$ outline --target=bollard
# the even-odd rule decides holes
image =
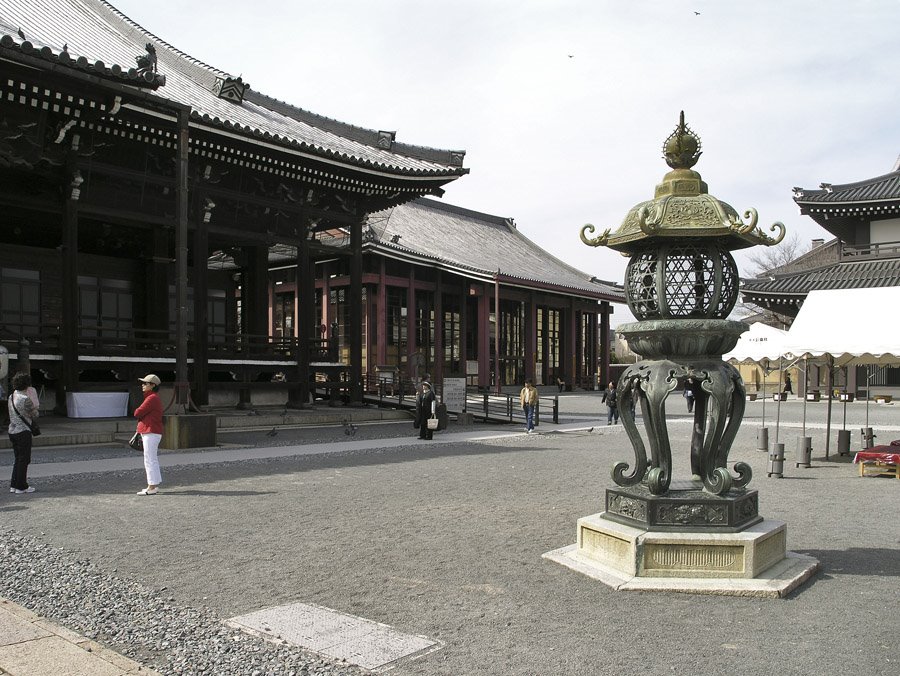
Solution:
[[[760,427],[757,432],[757,450],[763,451],[767,451],[769,446],[768,441],[768,427]]]
[[[784,452],[784,443],[772,443],[771,450],[768,460],[768,477],[776,476],[776,478],[783,478]]]
[[[860,430],[861,434],[862,446],[865,449],[870,448],[874,445],[873,440],[875,436],[871,427],[865,427]]]
[[[796,463],[796,467],[811,468],[811,461],[812,441],[811,437],[802,437],[797,440],[797,447],[798,459]]]
[[[839,455],[850,455],[851,434],[850,430],[839,430],[838,433],[837,443]]]

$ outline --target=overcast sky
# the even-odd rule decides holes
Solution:
[[[688,124],[703,140],[703,154],[697,166],[712,194],[739,210],[756,207],[763,227],[780,220],[804,241],[831,236],[797,211],[790,188],[852,182],[891,172],[900,154],[900,38],[900,0],[471,0],[274,0],[198,2],[187,0],[113,0],[112,4],[150,32],[201,61],[243,78],[256,90],[322,115],[368,128],[397,131],[398,142],[465,151],[470,174],[446,186],[445,202],[513,219],[523,233],[551,253],[593,276],[621,282],[627,260],[615,252],[583,246],[577,233],[584,223],[616,228],[633,204],[653,197],[653,190],[667,170],[660,149],[684,109]]]

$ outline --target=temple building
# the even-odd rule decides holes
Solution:
[[[792,262],[755,278],[742,279],[741,288],[744,301],[766,308],[789,319],[795,317],[808,293],[813,290],[865,288],[900,286],[900,159],[890,173],[849,184],[822,183],[819,189],[794,188],[794,199],[803,215],[807,215],[836,238],[828,242],[816,241],[812,249]],[[873,386],[900,386],[900,369],[885,368],[878,371],[869,384]],[[847,382],[837,382],[854,392],[866,382],[865,373],[846,373]]]
[[[393,131],[371,130],[323,117],[254,91],[246,81],[201,62],[156,37],[102,0],[0,0],[0,330],[0,340],[45,390],[43,405],[65,413],[77,392],[126,391],[137,397],[136,378],[151,369],[172,385],[180,403],[246,405],[262,393],[295,407],[307,403],[319,369],[346,382],[347,398],[359,402],[377,368],[392,368],[409,377],[425,371],[468,376],[471,384],[487,387],[533,376],[548,381],[563,374],[571,385],[592,383],[609,352],[597,336],[622,291],[570,268],[522,237],[511,222],[420,198],[441,196],[445,185],[468,173],[463,152],[401,144]]]

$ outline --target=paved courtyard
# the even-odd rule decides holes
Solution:
[[[256,430],[220,438],[236,450],[274,448],[289,455],[166,467],[161,494],[150,498],[133,495],[143,482],[140,469],[34,478],[38,492],[29,496],[0,495],[0,532],[32,538],[49,549],[61,548],[96,571],[155,591],[176,613],[202,609],[223,620],[286,604],[307,604],[386,625],[403,635],[423,637],[436,648],[397,663],[390,673],[433,675],[488,674],[852,674],[863,676],[900,673],[896,639],[900,602],[900,480],[859,477],[849,458],[839,457],[833,440],[830,461],[823,460],[825,404],[807,406],[807,433],[813,437],[813,467],[794,468],[803,405],[795,400],[781,405],[779,436],[787,448],[784,479],[766,477],[767,454],[755,449],[762,404],[752,401],[729,460],[750,463],[763,517],[788,523],[788,549],[819,558],[823,572],[784,600],[616,591],[540,557],[543,553],[574,542],[576,519],[600,511],[612,463],[634,457],[622,426],[607,426],[598,394],[572,394],[561,397],[561,426],[544,423],[535,436],[499,426],[494,437],[471,441],[457,434],[470,428],[452,428],[429,443],[413,441],[411,424],[359,425],[346,452],[293,454],[294,446],[349,441],[336,429],[283,430],[274,438]],[[197,673],[167,665],[167,652],[179,637],[135,649],[126,639],[101,634],[95,640],[140,658],[162,673]],[[871,404],[868,416],[881,444],[900,436],[900,406]],[[688,474],[686,445],[689,425],[679,398],[671,426],[676,479]],[[0,572],[0,594],[29,608],[30,588],[47,582]],[[865,404],[848,406],[848,424],[857,448]],[[39,462],[65,462],[66,452],[49,450],[36,455]],[[79,459],[112,456],[109,448],[78,449]],[[766,403],[766,421],[774,440],[776,405]],[[77,615],[60,622],[79,632]],[[841,426],[842,407],[834,406],[834,426]]]

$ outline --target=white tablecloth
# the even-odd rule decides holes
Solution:
[[[68,392],[67,397],[67,405],[68,417],[79,418],[104,417],[126,417],[128,413],[128,402],[129,396],[127,392],[106,392],[90,393]]]

